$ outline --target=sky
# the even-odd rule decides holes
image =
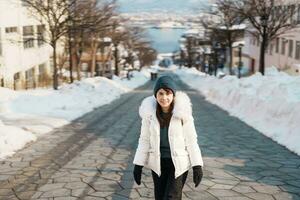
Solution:
[[[128,13],[149,12],[156,12],[163,11],[179,13],[184,13],[189,14],[189,13],[197,11],[198,8],[199,10],[204,3],[210,0],[118,0],[118,2],[120,6],[120,11],[124,13]]]

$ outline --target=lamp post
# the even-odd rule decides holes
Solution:
[[[212,54],[213,58],[214,70],[214,75],[217,76],[217,72],[218,68],[219,60],[218,61],[219,56],[219,52],[221,47],[220,48],[220,43],[216,42],[215,42],[212,47],[213,47],[213,51]]]
[[[242,49],[244,45],[245,44],[240,43],[238,46],[239,52],[238,53],[239,57],[238,70],[238,78],[241,78],[241,74],[242,62]]]
[[[184,64],[185,54],[184,55],[184,50],[182,49],[180,49],[180,59],[179,66],[180,70],[181,68]]]
[[[211,49],[210,59],[209,68],[209,74],[212,75],[215,68],[215,49]]]
[[[204,70],[206,74],[209,74],[210,73],[211,63],[211,49],[207,48],[206,50],[205,48],[204,57]]]
[[[205,72],[206,58],[205,50],[203,48],[202,51],[201,56],[202,54],[201,63],[201,72]]]

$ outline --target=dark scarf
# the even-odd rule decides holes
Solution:
[[[170,106],[170,111],[167,113],[163,113],[161,106],[157,103],[156,115],[158,120],[160,124],[160,127],[168,127],[170,122],[171,116],[172,118],[172,113],[174,105],[173,101]]]

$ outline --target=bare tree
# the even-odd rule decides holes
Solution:
[[[57,45],[60,38],[66,34],[68,30],[67,25],[69,18],[68,19],[70,9],[73,7],[77,0],[47,0],[43,1],[39,0],[22,0],[23,3],[27,8],[32,16],[39,20],[41,23],[45,25],[45,30],[47,33],[47,37],[42,38],[45,42],[49,44],[53,49],[53,87],[55,90],[58,89],[58,75],[57,70],[58,72],[57,61]]]
[[[270,42],[280,35],[296,27],[297,25],[294,20],[298,5],[297,0],[293,1],[277,0],[229,0],[231,1],[225,2],[232,12],[235,12],[244,17],[252,26],[252,30],[249,30],[254,36],[260,39],[261,43],[260,50],[260,55],[259,70],[264,76],[265,66],[265,52]]]
[[[43,1],[39,0],[22,0],[24,4],[30,12],[30,14],[44,24],[47,37],[41,38],[53,47],[53,88],[58,89],[57,43],[63,37],[69,37],[69,55],[70,59],[69,62],[70,78],[72,83],[73,78],[72,73],[73,69],[73,65],[77,68],[77,79],[80,80],[80,74],[81,58],[83,51],[87,51],[88,47],[91,53],[92,61],[91,74],[94,74],[96,62],[96,52],[99,44],[100,32],[110,26],[111,26],[109,18],[114,15],[115,6],[115,0],[92,0],[88,1],[84,0],[47,0]]]
[[[138,55],[140,63],[140,68],[142,68],[142,67],[151,65],[155,61],[157,57],[157,53],[156,50],[148,46],[141,46],[137,48],[138,52],[139,52]]]
[[[216,0],[216,10],[211,10],[208,14],[213,16],[213,21],[208,18],[201,20],[203,26],[210,32],[209,36],[212,43],[219,43],[227,47],[229,51],[229,72],[231,75],[233,74],[232,69],[233,64],[232,45],[233,43],[243,36],[244,30],[240,25],[244,20],[238,12],[232,12],[231,7],[231,0]]]
[[[81,78],[80,74],[81,72],[81,60],[83,53],[88,53],[91,58],[91,62],[90,73],[93,78],[95,73],[96,63],[96,54],[102,39],[106,34],[108,30],[112,25],[112,20],[110,20],[115,14],[115,0],[97,0],[85,1],[83,0],[76,3],[76,5],[70,13],[70,17],[69,35],[68,35],[70,43],[69,41],[70,68],[70,72],[73,70],[73,64],[77,71],[77,79],[80,80]]]
[[[129,35],[128,26],[127,28],[124,24],[124,20],[119,17],[115,17],[114,19],[113,17],[113,24],[112,28],[108,34],[112,39],[113,44],[114,46],[114,50],[113,54],[115,63],[115,75],[118,76],[119,74],[119,64],[120,60],[119,55],[120,54],[118,46],[122,43],[123,43],[129,39]]]
[[[113,26],[112,20],[111,19],[116,15],[114,11],[115,7],[115,1],[101,3],[101,5],[99,1],[98,2],[94,2],[89,4],[89,11],[90,9],[89,15],[85,18],[88,19],[88,33],[87,33],[90,39],[89,43],[90,49],[90,53],[92,60],[90,72],[92,77],[94,76],[96,65],[96,54],[100,44],[107,33],[109,28]]]
[[[186,48],[187,58],[186,63],[187,61],[187,65],[189,68],[193,67],[194,63],[193,54],[193,50],[195,47],[195,38],[191,37],[186,37]]]
[[[128,32],[128,37],[126,42],[125,40],[125,42],[130,50],[130,51],[137,52],[137,56],[139,60],[141,68],[145,65],[150,65],[156,59],[157,53],[151,46],[151,43],[147,38],[145,29],[144,29],[140,27],[132,27],[128,26],[127,28]],[[128,58],[129,62],[133,62],[133,58]],[[133,65],[132,63],[129,64]]]

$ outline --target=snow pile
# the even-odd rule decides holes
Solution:
[[[266,74],[264,77],[259,73],[246,78],[239,79],[234,76],[226,76],[221,79],[216,78],[213,76],[208,76],[194,69],[190,69],[184,68],[176,71],[180,78],[192,87],[200,91],[205,96],[207,100],[215,104],[228,111],[230,114],[239,118],[275,141],[300,155],[300,107],[300,77],[296,77],[290,76],[282,72],[278,72],[276,67],[266,69]]]
[[[21,148],[27,143],[36,140],[36,136],[30,132],[24,130],[20,128],[12,126],[7,126],[2,123],[2,121],[0,121],[0,158],[1,158],[12,155],[14,151]]]
[[[130,79],[120,79],[119,77],[115,76],[113,78],[114,81],[120,85],[126,85],[127,88],[133,89],[140,85],[144,84],[145,82],[149,80],[150,75],[150,71],[152,71],[148,68],[146,69],[144,69],[139,72],[135,71],[131,71],[130,73],[133,78],[134,76],[134,79],[133,80],[130,76]]]
[[[102,105],[107,104],[117,98],[122,94],[131,90],[143,84],[149,80],[149,73],[146,69],[140,72],[132,71],[133,77],[129,80],[121,80],[116,77],[112,80],[102,77],[88,78],[81,81],[76,81],[72,84],[66,84],[61,86],[57,91],[50,89],[40,89],[20,91],[15,91],[5,88],[0,88],[0,158],[3,158],[14,153],[17,150],[21,148],[28,142],[36,140],[37,136],[50,132],[54,128],[64,125],[90,111]]]
[[[130,90],[111,80],[101,77],[97,77],[95,78],[88,78],[81,81],[77,81],[72,84],[68,84],[61,86],[58,91],[37,89],[26,92],[22,95],[11,102],[10,108],[13,112],[22,113],[32,114],[36,115],[54,117],[62,118],[70,121],[76,118],[82,114],[91,111],[96,107],[108,103],[114,99],[119,97],[123,93]]]

